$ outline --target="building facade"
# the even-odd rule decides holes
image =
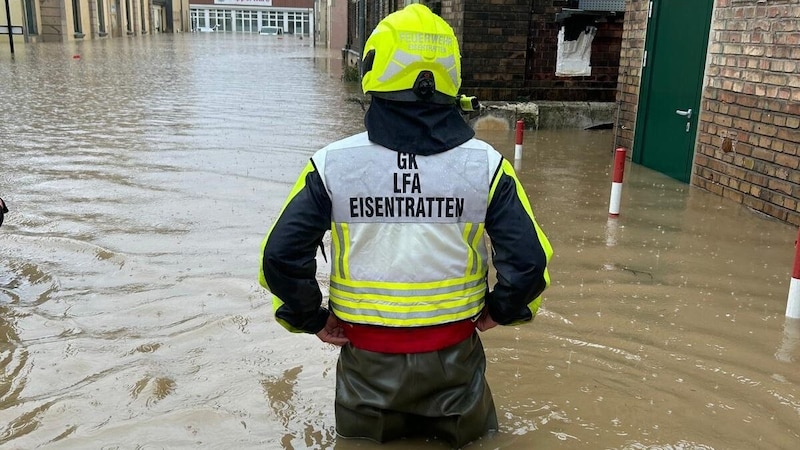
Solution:
[[[320,45],[326,48],[341,51],[347,47],[348,15],[348,0],[315,0],[315,10],[317,41]]]
[[[314,0],[191,0],[190,7],[190,22],[192,31],[208,31],[232,33],[259,33],[262,27],[276,27],[281,29],[283,34],[314,37]]]
[[[461,42],[463,88],[484,100],[543,101],[578,101],[613,102],[616,94],[624,15],[624,1],[589,2],[577,0],[441,0],[441,15],[450,22]],[[565,61],[576,67],[580,65],[582,70],[563,70]]]
[[[357,0],[350,3],[347,48],[351,52],[350,63],[357,62],[365,38],[383,17],[411,3],[424,3],[441,16],[453,27],[461,49],[463,90],[485,101],[533,101],[537,100],[615,102],[625,7],[625,1],[538,0]],[[563,70],[565,60],[581,63],[583,71]],[[563,50],[570,47],[575,50],[570,54]]]
[[[794,225],[800,225],[800,47],[800,3],[796,0],[694,0],[668,1],[629,0],[627,5],[619,81],[620,121],[619,128],[620,144],[631,149],[634,161]],[[675,47],[689,34],[698,35],[688,48]],[[696,47],[701,48],[700,55],[689,62]],[[669,78],[678,78],[680,83],[670,84]],[[685,97],[684,104],[671,103]],[[698,26],[691,25],[697,16]],[[708,20],[703,28],[701,20]]]
[[[13,36],[14,43],[19,44],[39,42],[62,42],[74,40],[123,37],[163,32],[176,32],[189,31],[189,0],[9,0],[12,26],[23,26],[23,34]],[[0,46],[8,43],[8,35],[0,35]]]

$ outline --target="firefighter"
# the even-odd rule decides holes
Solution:
[[[316,152],[301,173],[280,214],[263,240],[259,282],[272,293],[275,318],[288,331],[315,334],[324,342],[341,346],[336,372],[335,417],[337,435],[344,438],[364,438],[380,442],[413,436],[438,437],[457,449],[499,427],[493,399],[485,377],[486,361],[479,333],[499,325],[515,325],[533,320],[541,302],[541,294],[550,283],[546,266],[552,254],[551,246],[535,219],[529,201],[511,165],[491,145],[477,139],[456,105],[461,82],[459,48],[452,27],[422,4],[412,4],[382,19],[366,42],[362,62],[362,89],[372,99],[365,116],[366,131],[333,143]],[[327,305],[316,279],[316,254],[328,230],[331,238],[330,283]],[[489,287],[489,264],[495,267],[498,281]],[[491,239],[491,263],[484,235]]]

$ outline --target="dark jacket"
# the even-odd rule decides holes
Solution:
[[[331,201],[313,162],[309,166],[300,177],[281,214],[264,240],[260,281],[279,300],[276,304],[276,318],[287,329],[298,332],[316,333],[324,327],[329,312],[322,304],[322,296],[316,279],[317,267],[315,258],[325,233],[331,226]],[[527,200],[519,197],[523,192],[515,175],[498,171],[499,179],[487,211],[485,229],[492,242],[492,260],[497,272],[497,282],[487,296],[486,302],[491,317],[500,324],[511,324],[532,320],[533,316],[528,304],[543,292],[548,283],[546,268],[550,243],[541,242],[532,217],[526,209]],[[370,141],[399,152],[421,155],[429,155],[449,150],[473,138],[474,132],[463,119],[456,107],[421,103],[398,103],[374,97],[365,117],[365,123]]]

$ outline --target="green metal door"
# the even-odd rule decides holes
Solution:
[[[638,108],[634,141],[633,161],[682,181],[689,182],[693,160],[703,79],[713,4],[713,0],[652,0],[646,41],[642,83]]]

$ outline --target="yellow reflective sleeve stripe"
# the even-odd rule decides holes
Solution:
[[[517,196],[520,200],[525,210],[533,220],[533,213],[527,196],[523,188],[521,183],[517,177],[513,168],[509,161],[504,158],[501,163],[501,167],[493,181],[489,199],[491,203],[497,186],[502,175],[504,174],[512,178],[515,183]]]
[[[487,205],[491,204],[491,200],[493,199],[495,192],[501,178],[501,175],[505,172],[502,170],[503,164],[507,161],[504,159],[502,159],[501,164],[501,170],[498,170],[493,180],[492,181],[487,202]],[[516,181],[516,177],[514,176],[514,177]]]
[[[280,218],[287,206],[292,200],[306,185],[307,174],[315,170],[313,164],[309,161],[304,169],[300,174],[281,209],[278,217]],[[259,281],[260,285],[271,291],[269,287],[263,272],[263,257],[265,248],[271,234],[277,222],[277,219],[272,225],[261,243],[261,251],[259,271]],[[278,318],[275,315],[279,308],[284,305],[283,301],[272,293],[273,314],[279,324],[289,331],[295,333],[303,333],[304,331],[294,327],[284,320]]]
[[[535,318],[541,305],[542,300],[542,296],[539,296],[530,303],[528,304],[528,308],[531,312],[532,316],[532,319]],[[526,323],[527,321],[522,320],[513,322],[506,324],[511,326],[518,325]]]
[[[265,288],[269,289],[268,285],[263,272],[263,259],[264,251],[273,227],[274,227],[274,223],[270,229],[267,234],[262,240],[260,247],[261,250],[259,260],[260,261],[258,279],[261,286]]]
[[[535,318],[541,305],[542,299],[541,295],[528,304],[528,309],[531,311],[532,319]],[[527,321],[517,321],[507,324],[510,325],[517,325],[525,323]]]
[[[276,317],[276,321],[283,327],[289,331],[293,333],[306,333],[302,330],[294,327],[286,321],[281,319],[276,316],[276,313],[281,306],[283,306],[284,302],[275,296],[273,294],[273,316]]]
[[[309,161],[297,179],[294,186],[290,192],[287,199],[282,207],[278,217],[280,218],[287,206],[292,200],[306,185],[306,178],[309,173],[315,170],[311,161]],[[260,285],[270,290],[263,273],[263,256],[265,247],[274,228],[278,221],[276,220],[272,225],[261,243],[261,251],[259,271],[259,281]]]
[[[523,188],[521,183],[516,176],[514,169],[508,160],[502,159],[501,168],[498,172],[493,181],[490,192],[489,201],[493,198],[495,191],[502,174],[506,174],[514,179],[517,195],[525,210],[529,216],[535,228],[539,242],[543,249],[548,263],[552,257],[553,251],[548,239],[541,229],[536,221],[528,198]],[[550,280],[549,271],[545,267],[544,276],[546,287],[550,286]]]
[[[529,302],[528,307],[532,314],[532,317],[535,317],[541,305],[542,300],[542,296],[541,295],[535,299],[530,303]]]

